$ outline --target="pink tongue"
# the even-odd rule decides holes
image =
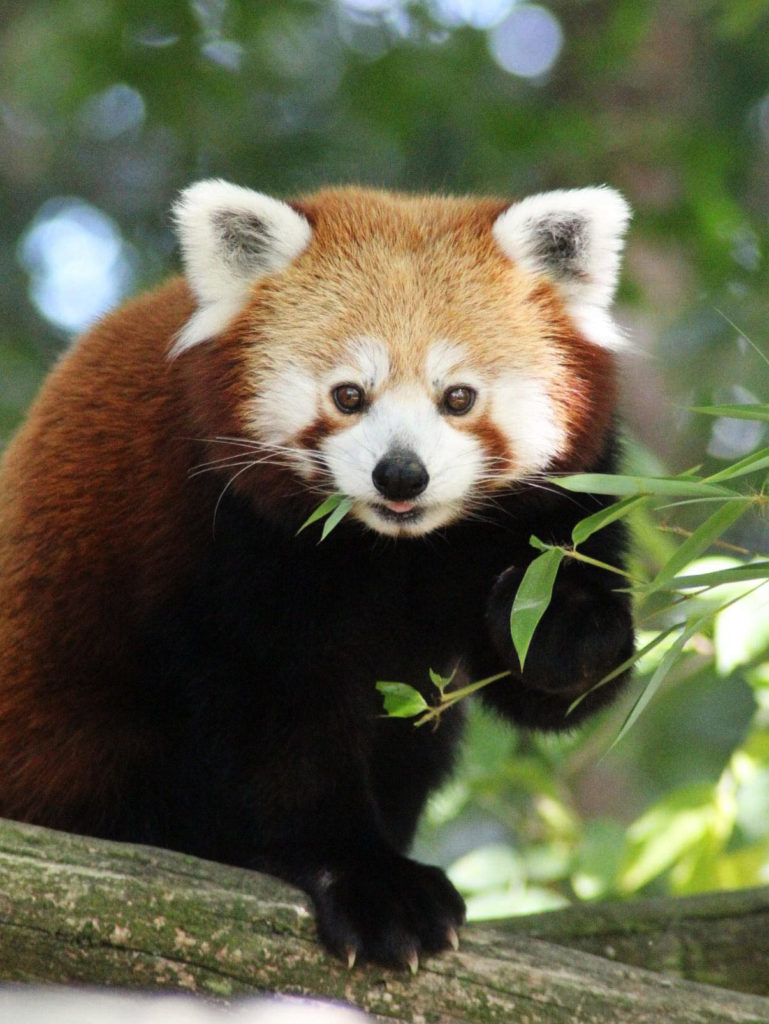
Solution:
[[[390,510],[396,513],[405,513],[411,511],[414,507],[414,503],[407,501],[389,501],[385,503]]]

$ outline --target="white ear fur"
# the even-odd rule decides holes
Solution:
[[[508,257],[529,271],[547,276],[555,283],[564,299],[568,310],[584,335],[595,344],[612,349],[620,348],[624,339],[608,312],[616,287],[625,232],[631,213],[629,205],[619,193],[607,187],[554,191],[532,196],[512,205],[497,218],[492,229],[496,241]]]
[[[286,203],[261,193],[216,179],[197,182],[183,191],[173,208],[187,279],[199,302],[199,308],[178,335],[170,354],[175,355],[220,332],[244,306],[252,285],[259,277],[286,266],[306,248],[311,238],[311,228],[306,219]]]

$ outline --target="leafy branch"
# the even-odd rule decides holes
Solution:
[[[617,496],[616,502],[576,523],[569,545],[550,544],[533,535],[529,542],[540,552],[528,566],[513,603],[510,619],[511,638],[522,668],[537,627],[550,603],[555,582],[564,558],[579,561],[625,578],[641,619],[647,613],[664,622],[633,656],[598,682],[593,689],[603,686],[675,635],[644,689],[632,707],[614,743],[619,742],[636,721],[671,670],[678,664],[691,641],[710,626],[718,614],[769,581],[769,559],[705,572],[686,572],[711,548],[722,543],[721,536],[750,509],[764,509],[769,502],[765,489],[747,494],[724,484],[769,468],[769,448],[763,448],[706,477],[691,471],[673,476],[640,476],[616,474],[576,474],[549,481],[569,491]],[[610,524],[649,507],[655,512],[690,503],[717,503],[719,507],[685,538],[649,580],[640,580],[622,568],[598,561],[579,549],[590,536]],[[385,698],[385,714],[416,718],[415,725],[439,721],[441,714],[455,703],[511,673],[505,672],[472,683],[454,691],[448,687],[454,677],[444,678],[431,670],[430,677],[439,694],[439,701],[431,706],[417,689],[403,683],[377,683]],[[769,420],[769,404],[698,407],[695,411],[708,415]],[[700,598],[728,584],[745,584],[756,583],[709,605],[703,612],[681,615],[682,608],[695,597]],[[667,603],[660,607],[659,595],[667,595]],[[663,621],[674,612],[675,621]],[[588,694],[574,702],[571,711]]]

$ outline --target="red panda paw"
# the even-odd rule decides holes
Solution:
[[[422,957],[458,946],[457,930],[465,918],[464,902],[442,870],[393,854],[375,862],[369,861],[324,868],[316,873],[314,883],[308,887],[315,903],[319,936],[328,949],[351,967],[357,962],[371,962],[395,968],[408,968],[415,974]]]
[[[628,672],[624,671],[606,684],[594,689],[597,684],[631,658],[635,646],[629,596],[612,589],[613,581],[571,568],[561,571],[555,584],[549,606],[534,632],[522,671],[510,635],[510,616],[514,598],[523,575],[522,570],[510,569],[499,578],[493,590],[487,611],[487,620],[495,649],[511,669],[516,686],[500,684],[484,696],[500,710],[522,724],[548,728],[568,727],[613,698],[626,680]],[[576,699],[589,694],[566,718],[565,713]],[[507,700],[502,694],[509,690]]]

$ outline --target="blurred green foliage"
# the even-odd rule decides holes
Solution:
[[[769,0],[551,0],[540,5],[501,0],[165,0],[0,0],[0,441],[8,436],[71,330],[123,295],[152,283],[178,266],[167,211],[179,187],[210,174],[285,196],[331,181],[361,181],[401,188],[520,195],[543,189],[608,182],[624,192],[636,209],[618,310],[635,343],[624,364],[629,463],[640,474],[679,472],[703,462],[703,476],[760,448],[768,429],[766,423],[696,415],[689,406],[768,400],[769,370],[757,351],[769,347]],[[608,753],[627,709],[619,709],[574,737],[512,735],[487,718],[473,717],[463,772],[432,805],[420,852],[451,863],[478,913],[505,913],[582,897],[750,884],[769,880],[769,611],[759,592],[708,620],[629,735]],[[636,514],[637,571],[652,576],[707,513],[687,507]],[[740,562],[769,552],[765,515],[742,516],[716,556]],[[551,34],[548,65],[533,75],[504,69],[519,50],[535,58]],[[746,488],[763,486],[760,472],[745,479]]]

